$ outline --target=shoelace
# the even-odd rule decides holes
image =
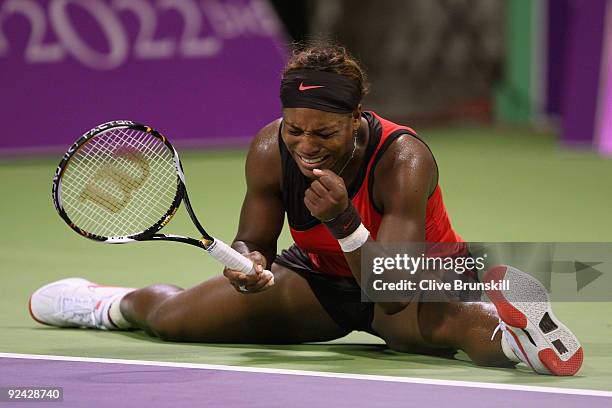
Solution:
[[[497,332],[500,330],[504,333],[507,329],[506,325],[500,318],[497,326],[494,330],[490,340],[493,341],[494,338]]]
[[[74,323],[97,327],[99,326],[96,319],[95,310],[91,300],[87,299],[68,297],[63,297],[61,301],[62,303],[62,313],[64,314],[64,318],[69,321]]]

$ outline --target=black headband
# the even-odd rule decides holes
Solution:
[[[323,111],[337,113],[352,113],[358,106],[361,99],[361,90],[358,81],[335,73],[308,69],[292,70],[286,74],[281,82],[280,97],[284,108],[310,108]]]

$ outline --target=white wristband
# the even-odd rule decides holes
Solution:
[[[338,240],[339,243],[342,250],[347,253],[352,252],[363,246],[368,239],[370,235],[369,231],[365,227],[362,222],[357,229],[347,237]]]

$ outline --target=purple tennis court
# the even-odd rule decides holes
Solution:
[[[39,402],[36,406],[99,407],[139,406],[145,403],[151,408],[169,406],[280,407],[403,407],[420,404],[431,406],[453,405],[457,407],[491,406],[500,407],[519,406],[523,407],[538,406],[572,407],[581,405],[592,407],[609,407],[612,401],[606,394],[596,395],[572,394],[572,390],[545,389],[533,387],[533,390],[492,388],[496,384],[487,384],[487,388],[481,388],[478,383],[421,384],[418,379],[383,377],[348,378],[340,373],[337,379],[333,373],[265,372],[254,369],[234,367],[210,368],[205,366],[194,368],[175,366],[171,364],[148,362],[130,364],[120,360],[104,362],[34,359],[26,358],[1,358],[0,384],[11,387],[63,387],[63,402]]]

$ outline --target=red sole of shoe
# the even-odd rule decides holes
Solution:
[[[487,290],[486,293],[495,306],[501,319],[506,323],[514,327],[526,329],[527,325],[527,319],[525,315],[506,300],[501,291],[497,290]],[[507,267],[503,265],[497,265],[488,270],[483,277],[483,282],[498,282],[504,279],[507,269]]]
[[[544,349],[537,354],[541,361],[552,374],[559,376],[574,376],[579,370],[583,362],[583,349],[581,346],[574,354],[571,358],[566,361],[561,360],[551,348]]]
[[[583,362],[583,349],[581,346],[567,361],[561,360],[552,348],[547,348],[538,352],[538,356],[543,365],[549,370],[551,374],[559,376],[572,376],[578,372]],[[527,317],[519,310],[514,307],[510,302],[506,300],[501,291],[497,290],[487,290],[487,294],[495,306],[501,319],[507,324],[511,326],[523,329],[527,328]],[[507,267],[503,265],[497,265],[488,270],[483,277],[484,282],[503,280],[507,271]]]

